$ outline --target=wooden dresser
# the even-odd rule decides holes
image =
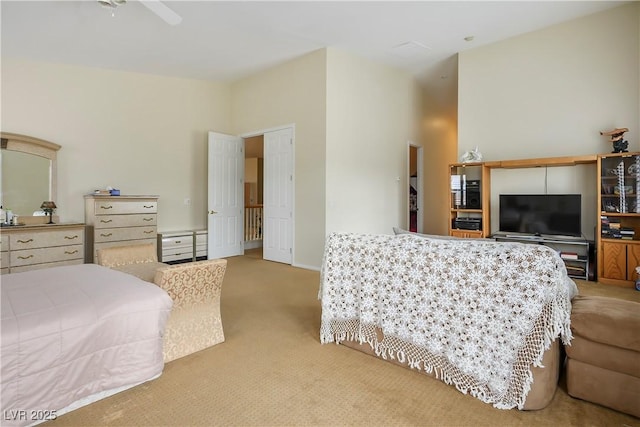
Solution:
[[[50,267],[84,263],[85,243],[85,224],[75,223],[66,224],[49,224],[22,226],[15,226],[3,228],[0,232],[1,249],[0,256],[0,270],[2,274],[13,273]]]
[[[157,218],[158,196],[140,195],[108,196],[89,195],[85,197],[85,220],[87,227],[86,263],[93,263],[97,262],[97,249],[113,246],[123,246],[144,243],[152,243],[157,246]]]

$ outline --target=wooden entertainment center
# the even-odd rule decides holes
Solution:
[[[633,287],[638,276],[635,269],[640,263],[640,152],[629,152],[592,155],[463,163],[453,163],[449,165],[449,184],[451,193],[449,223],[449,234],[456,237],[475,238],[493,237],[490,228],[490,184],[491,170],[501,168],[524,168],[566,166],[573,166],[581,164],[594,164],[597,168],[597,208],[598,213],[595,234],[595,250],[597,261],[597,281],[601,283],[629,287]],[[549,245],[562,252],[567,244],[577,249],[578,258],[574,260],[563,258],[572,277],[587,280],[589,246],[586,239],[566,238],[522,237],[498,235],[499,240],[512,240]]]

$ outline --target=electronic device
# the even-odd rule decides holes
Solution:
[[[499,198],[499,232],[515,232],[520,233],[561,235],[574,236],[581,236],[581,194],[501,194]]]
[[[453,228],[457,229],[472,230],[482,230],[482,222],[481,218],[462,217],[458,217],[453,220]]]
[[[482,209],[481,197],[481,193],[480,180],[467,180],[466,183],[466,200],[465,207],[468,209]]]

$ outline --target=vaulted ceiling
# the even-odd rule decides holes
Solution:
[[[233,81],[323,47],[334,47],[377,61],[408,70],[426,87],[434,91],[451,89],[456,83],[456,53],[627,3],[623,1],[280,1],[166,1],[154,6],[166,6],[182,18],[178,25],[170,25],[141,2],[132,0],[113,9],[103,7],[95,0],[71,1],[4,1],[0,2],[1,24],[1,56],[179,77],[223,81]],[[155,0],[146,3],[161,3]]]

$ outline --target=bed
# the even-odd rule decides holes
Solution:
[[[0,283],[1,299],[1,340],[0,357],[2,426],[33,425],[50,419],[83,405],[158,377],[163,372],[163,333],[173,302],[165,291],[154,285],[127,274],[94,264],[82,264],[3,275]]]
[[[333,233],[328,237],[324,256],[319,294],[322,303],[321,342],[342,344],[429,374],[497,408],[541,409],[551,401],[557,386],[559,367],[559,341],[567,345],[571,339],[570,323],[571,299],[578,292],[575,283],[570,279],[558,254],[546,246],[472,239],[438,239],[406,235],[391,236]]]

